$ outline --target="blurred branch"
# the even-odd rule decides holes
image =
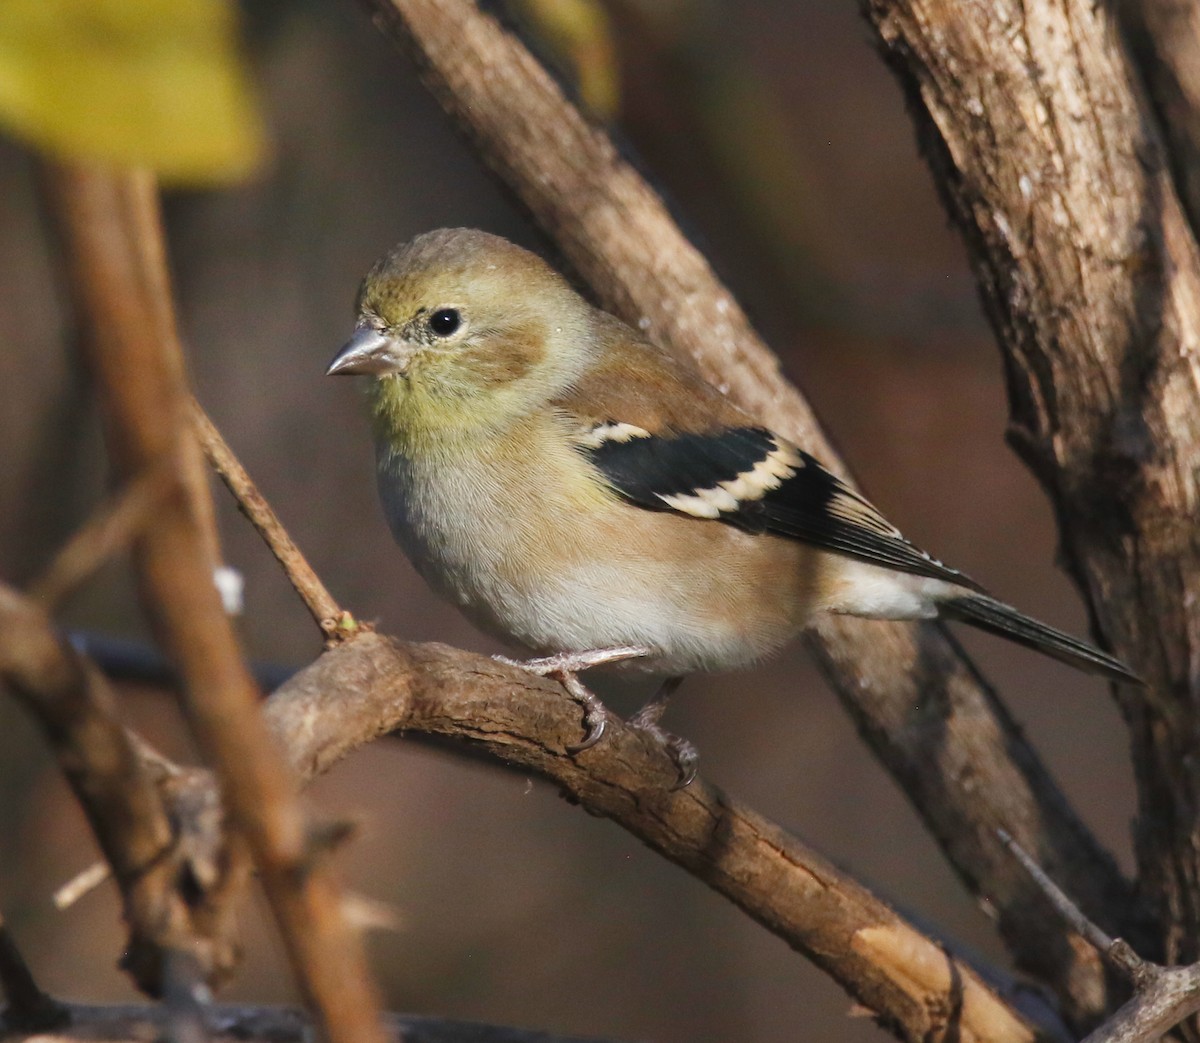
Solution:
[[[183,705],[202,749],[215,766],[232,827],[252,851],[301,988],[321,1030],[334,1043],[383,1041],[379,1005],[358,937],[345,924],[331,866],[312,855],[292,779],[272,745],[257,704],[259,697],[213,583],[211,508],[205,483],[189,480],[181,493],[163,503],[155,522],[136,543],[136,560],[146,612],[184,679]],[[185,463],[200,456],[186,418],[188,405],[182,354],[175,328],[154,179],[145,173],[112,173],[82,166],[47,166],[47,189],[59,223],[80,328],[87,331],[84,348],[102,407],[111,455],[119,472],[129,474],[180,454],[185,479],[192,477]]]
[[[50,621],[36,605],[0,584],[0,677],[31,713],[45,735],[87,817],[101,849],[118,881],[130,934],[123,962],[141,988],[152,993],[160,990],[166,952],[191,951],[214,979],[228,972],[237,954],[230,920],[220,914],[220,889],[205,894],[205,901],[180,893],[185,881],[175,834],[153,767],[116,718],[112,693],[95,666],[56,637]],[[205,908],[211,900],[217,909]]]
[[[1086,1039],[1083,1043],[1154,1043],[1183,1021],[1200,1011],[1200,964],[1179,968],[1165,968],[1144,960],[1123,940],[1111,938],[1087,917],[1019,845],[1003,834],[1002,839],[1016,858],[1047,895],[1056,909],[1071,929],[1087,940],[1115,969],[1129,980],[1136,994]]]
[[[1177,192],[1188,215],[1193,234],[1200,230],[1200,8],[1191,0],[1119,0],[1117,10],[1130,39],[1132,52],[1152,99],[1160,121]]]
[[[235,498],[242,512],[254,526],[274,555],[314,620],[327,639],[341,638],[354,631],[354,621],[338,605],[290,536],[271,507],[255,486],[250,477],[199,403],[193,397],[188,404],[193,428],[208,461]]]
[[[524,46],[469,0],[364,0],[380,30],[413,55],[429,88],[490,165],[515,192],[595,292],[601,304],[662,343],[696,360],[703,374],[764,422],[794,438],[844,477],[847,472],[803,397],[780,377],[777,362],[698,250],[685,240],[657,195],[619,154],[605,133],[583,120]],[[1139,935],[1139,906],[1132,888],[1064,799],[1039,759],[986,683],[937,625],[910,626],[831,616],[817,623],[812,641],[817,657],[864,737],[907,794],[971,892],[988,898],[1020,967],[1051,985],[1072,1015],[1097,1016],[1106,1008],[1104,970],[1090,952],[1074,948],[1029,877],[1015,870],[995,834],[1003,826],[1066,882],[1087,909],[1117,917],[1126,936]]]
[[[54,1031],[32,1034],[0,1021],[4,1034],[7,1043],[63,1043],[139,1043],[163,1038],[168,1022],[163,1008],[138,1005],[93,1005],[69,1003],[64,1005],[70,1024]],[[571,1037],[516,1028],[407,1015],[388,1014],[384,1016],[385,1037],[389,1043],[615,1043],[597,1038]],[[243,1043],[258,1040],[274,1043],[311,1043],[313,1036],[312,1022],[300,1011],[287,1007],[219,1005],[206,1008],[211,1043]]]
[[[1087,600],[1094,624],[1149,684],[1116,689],[1131,738],[1138,793],[1136,841],[1140,885],[1159,917],[1152,935],[1114,931],[1167,963],[1189,963],[1200,957],[1200,770],[1195,744],[1200,728],[1200,470],[1200,251],[1173,183],[1163,145],[1109,5],[1083,0],[1000,0],[980,7],[939,0],[870,0],[865,9],[908,97],[931,168],[951,216],[965,235],[987,310],[1003,350],[1010,387],[1010,439],[1045,487],[1057,511],[1063,558]],[[1077,901],[1076,882],[1017,837]],[[1107,907],[1079,901],[1093,919]],[[1192,34],[1178,46],[1196,47]]]
[[[173,485],[173,476],[168,468],[160,467],[136,475],[100,506],[61,549],[45,571],[30,584],[27,595],[51,615],[67,596],[93,574],[112,556],[127,548],[151,518],[151,513]]]
[[[19,949],[6,922],[0,915],[0,985],[8,1002],[0,1011],[0,1024],[23,1031],[41,1032],[61,1024],[68,1018],[63,1007],[41,990]]]

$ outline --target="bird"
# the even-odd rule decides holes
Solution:
[[[560,680],[583,707],[586,736],[569,750],[576,754],[600,740],[609,712],[576,675],[594,666],[619,663],[663,678],[658,696],[628,721],[669,746],[684,786],[695,776],[696,749],[658,724],[668,697],[688,673],[749,667],[780,649],[825,612],[892,621],[954,618],[1117,682],[1139,683],[1121,660],[991,597],[978,583],[915,546],[867,499],[808,453],[748,414],[682,359],[586,300],[546,260],[504,238],[471,228],[431,230],[395,248],[372,267],[359,288],[354,334],[328,365],[328,375],[368,375],[379,495],[391,531],[425,582],[456,605],[481,629],[536,656],[519,664]]]

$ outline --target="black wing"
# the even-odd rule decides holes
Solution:
[[[695,517],[722,521],[752,532],[772,532],[908,573],[936,578],[978,590],[978,584],[915,547],[866,500],[810,456],[762,427],[736,427],[709,433],[689,433],[660,437],[628,424],[611,422],[593,426],[579,436],[580,447],[621,497],[644,508],[675,511]]]

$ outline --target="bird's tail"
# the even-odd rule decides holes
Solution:
[[[1114,681],[1139,684],[1144,683],[1121,661],[1089,644],[1025,615],[1008,605],[985,595],[973,593],[940,601],[938,607],[943,614],[996,634],[1065,662],[1081,670],[1100,674]]]

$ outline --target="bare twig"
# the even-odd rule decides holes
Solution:
[[[60,550],[48,567],[28,588],[29,596],[51,614],[71,592],[87,579],[111,557],[128,547],[150,518],[153,510],[171,488],[173,481],[172,468],[161,464],[135,476],[103,504],[94,513]]]
[[[60,911],[68,909],[86,895],[94,890],[110,878],[112,874],[110,865],[105,861],[96,861],[73,877],[54,892],[52,899],[54,906]]]
[[[1136,986],[1154,976],[1156,966],[1145,961],[1122,939],[1114,939],[1084,914],[1074,902],[1006,831],[998,830],[1000,839],[1043,891],[1066,924],[1090,944]]]
[[[210,464],[236,499],[240,509],[266,542],[314,620],[327,638],[342,638],[352,635],[357,629],[352,618],[341,609],[290,536],[269,504],[259,492],[249,475],[200,404],[193,398],[190,402],[190,417],[199,442]]]
[[[1084,915],[1067,894],[1059,888],[1024,849],[1003,832],[1001,840],[1041,888],[1069,927],[1090,943],[1111,964],[1131,981],[1136,994],[1111,1017],[1085,1039],[1084,1043],[1154,1043],[1173,1028],[1200,1011],[1200,964],[1177,968],[1166,968],[1144,960],[1123,940],[1112,938]]]
[[[383,1041],[379,1004],[358,938],[346,927],[331,866],[310,856],[304,820],[294,794],[294,782],[275,751],[258,708],[259,696],[214,588],[205,530],[207,514],[188,496],[169,499],[135,548],[143,598],[158,635],[174,659],[185,682],[184,707],[202,748],[215,766],[232,823],[252,851],[301,988],[323,1033],[335,1043]],[[187,418],[188,399],[165,266],[156,186],[151,176],[62,165],[48,168],[48,188],[60,223],[80,328],[90,332],[85,351],[103,408],[109,446],[118,469],[127,474],[195,442]]]
[[[802,396],[781,378],[776,361],[699,251],[684,239],[659,198],[618,152],[604,133],[581,117],[524,47],[470,0],[363,0],[381,30],[415,56],[426,84],[477,147],[483,158],[511,186],[607,308],[697,362],[704,374],[762,420],[796,439],[844,476],[845,468]],[[894,625],[840,618],[822,621],[813,641],[819,660],[863,734],[913,803],[971,891],[990,896],[1001,931],[1023,969],[1050,983],[1083,1020],[1102,1013],[1105,983],[1097,962],[1075,950],[1054,920],[1045,915],[1039,890],[1004,857],[994,830],[1003,825],[1024,844],[1045,854],[1048,865],[1089,908],[1120,910],[1137,933],[1138,901],[1113,861],[1069,807],[1042,763],[990,689],[938,627]]]
[[[30,1031],[43,1031],[62,1024],[67,1020],[67,1012],[62,1006],[41,990],[20,951],[6,922],[0,915],[0,985],[8,1002],[0,1012],[0,1026],[7,1030]]]
[[[1156,1043],[1168,1032],[1200,1011],[1200,963],[1180,968],[1160,968],[1148,986],[1125,1004],[1111,1017],[1085,1039],[1082,1043]]]

